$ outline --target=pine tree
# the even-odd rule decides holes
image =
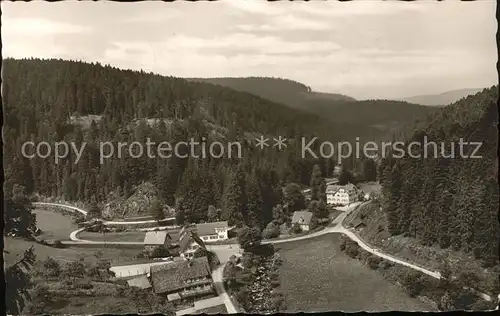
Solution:
[[[400,170],[398,165],[395,165],[391,173],[390,179],[388,180],[389,186],[389,194],[386,198],[386,205],[385,210],[387,214],[388,230],[391,235],[395,235],[400,233],[398,225],[400,216],[399,211],[399,200],[401,193],[401,175]]]
[[[347,167],[343,166],[341,172],[339,176],[339,185],[343,185],[354,182],[354,177],[352,173]]]
[[[319,200],[323,198],[323,195],[321,191],[323,182],[324,182],[324,177],[323,179],[322,174],[320,166],[316,164],[314,166],[312,170],[310,183],[311,191],[311,200]]]
[[[265,227],[264,219],[262,218],[263,200],[260,186],[255,170],[251,175],[251,179],[247,183],[247,203],[248,215],[247,224],[252,227],[256,226],[261,228]]]
[[[363,162],[363,173],[365,181],[376,181],[377,177],[377,167],[375,161],[372,159],[365,159]]]
[[[236,225],[241,226],[244,222],[244,195],[243,188],[240,181],[238,171],[235,170],[230,173],[227,185],[225,188],[224,193],[222,199],[222,205],[223,219],[228,221],[229,225]]]
[[[305,198],[299,185],[295,183],[289,183],[285,186],[284,193],[284,197],[283,201],[284,201],[285,208],[287,211],[289,217],[293,212],[298,211],[305,209]]]
[[[155,199],[152,203],[150,209],[150,214],[155,220],[159,221],[165,218],[165,213],[164,215],[163,207],[158,199]]]

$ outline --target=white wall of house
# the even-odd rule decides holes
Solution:
[[[124,277],[135,276],[139,275],[148,274],[151,266],[164,264],[167,262],[162,261],[160,262],[155,262],[140,264],[117,266],[110,267],[110,269],[109,270],[115,273],[116,277]]]
[[[184,252],[179,255],[184,259],[192,259],[194,256],[194,254],[196,251],[200,246],[196,242],[192,241]]]
[[[309,225],[305,224],[299,224],[303,232],[304,231],[309,231]]]
[[[203,235],[199,237],[206,243],[214,242],[228,239],[228,229],[226,228],[222,229],[216,229],[216,233],[218,234],[207,235]]]
[[[343,189],[339,189],[339,190],[334,193],[335,194],[329,193],[327,193],[327,204],[334,204],[347,205],[356,201],[357,201],[357,195],[355,191],[348,192],[347,190]]]

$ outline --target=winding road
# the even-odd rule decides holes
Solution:
[[[377,249],[370,246],[351,230],[344,227],[343,222],[347,215],[358,207],[364,204],[360,202],[356,202],[345,208],[345,211],[338,216],[331,224],[331,225],[320,231],[306,235],[297,237],[283,239],[269,240],[263,240],[261,244],[277,244],[291,242],[313,238],[331,233],[338,233],[343,234],[355,242],[362,248],[368,252],[387,260],[413,269],[419,271],[436,279],[441,279],[441,272],[429,270],[412,263],[405,261],[384,253]],[[223,285],[223,271],[225,264],[230,256],[238,254],[241,250],[238,244],[229,244],[227,245],[207,245],[208,249],[215,252],[219,258],[221,264],[217,269],[213,271],[212,275],[217,292],[222,299],[229,313],[238,313],[229,296],[226,292]],[[65,241],[64,244],[91,244],[114,245],[139,245],[143,242],[110,242],[83,240],[78,238],[78,234],[84,230],[84,228],[71,232],[70,237],[70,241]],[[86,211],[77,207],[54,203],[34,202],[33,205],[61,207],[74,212],[79,212],[85,215]],[[157,221],[138,221],[132,222],[108,221],[104,224],[141,224],[155,222]],[[482,298],[488,301],[492,300],[491,296],[484,293],[478,293]]]
[[[80,213],[84,215],[87,215],[87,211],[84,210],[80,208],[63,204],[44,202],[32,202],[33,205],[58,207],[63,208],[71,212],[76,212]],[[136,225],[153,223],[157,223],[159,221],[155,220],[145,220],[143,221],[103,221],[104,226],[105,225]],[[164,218],[163,221],[170,220],[175,220],[175,217],[167,217],[169,218]]]

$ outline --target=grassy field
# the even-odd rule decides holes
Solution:
[[[357,260],[351,259],[339,250],[340,236],[331,234],[319,237],[275,246],[283,259],[283,265],[280,269],[280,276],[281,288],[284,293],[287,307],[286,312],[314,312],[337,311],[353,312],[360,311],[427,311],[433,308],[417,299],[412,298],[399,287],[390,283],[377,272],[370,269]]]
[[[80,239],[96,241],[100,241],[131,242],[140,242],[144,241],[145,236],[146,232],[144,231],[130,231],[118,232],[96,233],[84,231],[77,235]],[[168,231],[172,239],[173,244],[174,243],[178,242],[178,236],[179,230],[174,230]]]
[[[139,249],[117,249],[100,247],[90,248],[83,248],[77,247],[71,248],[62,248],[62,249],[50,247],[33,242],[21,239],[8,237],[4,237],[4,250],[9,253],[4,253],[4,259],[6,263],[16,262],[26,249],[33,245],[37,260],[42,261],[49,257],[52,257],[61,262],[78,260],[83,257],[85,262],[96,262],[98,257],[94,256],[99,252],[102,252],[102,259],[110,260],[117,265],[121,262],[130,262],[131,259],[139,253]]]
[[[86,240],[99,241],[104,241],[127,242],[140,242],[144,241],[144,239],[146,232],[137,231],[123,232],[112,232],[100,233],[88,232],[84,231],[78,234],[78,238]]]
[[[69,234],[79,228],[72,221],[71,217],[63,214],[64,213],[51,211],[47,210],[37,209],[33,211],[36,215],[37,225],[42,231],[41,238],[46,239],[50,239],[69,240]]]

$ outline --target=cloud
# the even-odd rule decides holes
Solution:
[[[285,6],[279,2],[282,1],[271,2],[256,0],[227,0],[225,1],[221,1],[221,3],[228,5],[243,12],[249,13],[271,15],[279,15],[284,12]]]
[[[310,15],[328,17],[344,17],[346,18],[354,16],[370,15],[381,16],[397,14],[407,12],[414,12],[412,13],[423,12],[426,10],[426,6],[421,3],[412,3],[400,1],[373,1],[365,0],[361,1],[349,1],[345,2],[337,1],[321,1],[299,2],[295,3],[291,6],[295,12],[300,12]]]
[[[314,31],[327,30],[332,28],[332,24],[326,21],[322,21],[298,17],[294,15],[289,14],[275,17],[267,24],[247,24],[237,25],[236,28],[241,30],[250,32],[255,31],[274,31],[297,30],[307,30]]]
[[[280,54],[284,55],[305,54],[316,54],[320,53],[325,54],[341,49],[339,45],[333,42],[317,41],[298,41],[300,42],[286,41],[276,36],[258,36],[253,34],[243,33],[233,33],[224,36],[209,38],[201,38],[182,35],[176,35],[168,38],[161,42],[149,43],[141,41],[129,41],[115,42],[116,47],[123,51],[130,50],[141,50],[145,52],[153,49],[159,53],[174,52],[181,54],[186,51],[202,53],[205,54],[232,55],[231,52],[249,54]]]
[[[75,33],[80,33],[90,31],[92,27],[61,22],[40,18],[11,18],[7,16],[4,16],[2,21],[3,29],[6,33],[21,35],[27,34],[38,35],[54,34]]]
[[[2,3],[3,56],[81,59],[91,62],[97,61],[128,69],[142,69],[168,75],[196,77],[235,76],[279,76],[299,81],[320,90],[350,94],[355,97],[384,97],[430,93],[472,86],[489,85],[498,81],[495,66],[497,55],[495,42],[496,22],[494,14],[495,1],[485,1],[472,3],[450,2],[349,1],[270,2],[250,0],[228,0],[215,2],[143,2],[126,5],[112,2],[83,3],[61,2],[54,4],[41,2],[25,3]]]
[[[144,12],[140,12],[136,15],[124,19],[124,22],[133,23],[155,23],[168,21],[168,20],[182,16],[182,11],[172,8],[168,8],[167,10],[149,11]]]

